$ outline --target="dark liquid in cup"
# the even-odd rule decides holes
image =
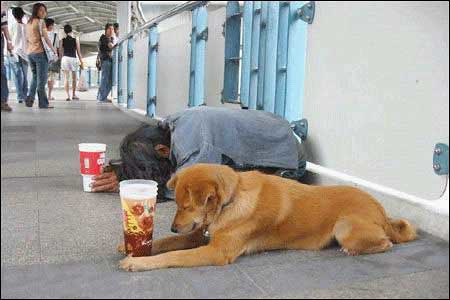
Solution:
[[[152,232],[145,234],[138,234],[130,232],[124,232],[125,244],[127,254],[131,254],[134,257],[147,256],[151,256],[152,244]]]
[[[126,199],[122,199],[123,214],[124,220],[124,229],[125,249],[127,254],[130,254],[135,257],[144,256],[150,256],[152,247],[153,223],[155,198],[143,201],[135,201]]]

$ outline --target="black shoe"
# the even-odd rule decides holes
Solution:
[[[51,106],[46,106],[48,107],[38,107],[41,109],[52,109],[55,107]]]
[[[25,101],[26,106],[28,107],[32,107],[34,103],[34,99],[33,99],[29,97],[27,97]]]

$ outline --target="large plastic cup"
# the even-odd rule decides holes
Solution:
[[[151,256],[153,232],[153,228],[156,200],[158,187],[156,181],[146,180],[128,180],[120,182],[120,195],[123,214],[123,225],[125,245],[126,255],[130,254],[134,257],[145,256]]]
[[[97,175],[101,175],[101,168],[104,166],[106,158],[106,145],[99,143],[79,143],[80,163],[80,172],[83,177],[83,187],[85,192],[91,192],[92,178]]]

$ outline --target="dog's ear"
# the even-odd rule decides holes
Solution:
[[[177,182],[177,176],[175,173],[171,178],[167,183],[168,184],[166,184],[169,189],[174,190]]]
[[[227,202],[233,194],[237,186],[239,178],[239,174],[229,167],[222,166],[217,169],[216,178],[216,197],[220,199],[218,200],[223,203]]]

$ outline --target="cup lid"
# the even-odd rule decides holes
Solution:
[[[158,183],[154,181],[150,180],[125,180],[120,182],[119,187],[120,191],[120,195],[123,197],[130,198],[134,200],[143,200],[148,198],[152,198],[157,196],[158,188]]]
[[[81,143],[77,146],[79,146],[79,151],[86,152],[105,152],[106,150],[106,144],[98,143]]]

